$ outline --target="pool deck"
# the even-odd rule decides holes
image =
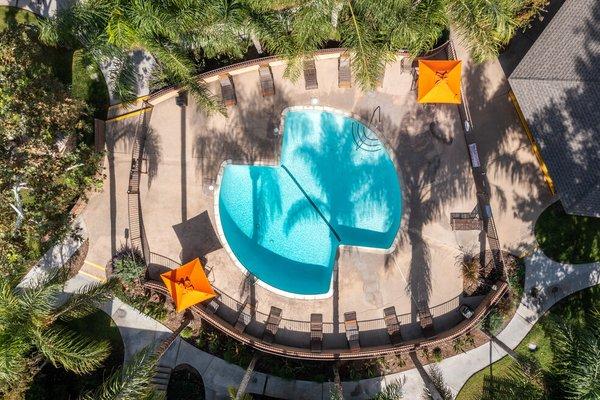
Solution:
[[[464,248],[478,253],[485,244],[485,236],[477,232],[454,232],[450,225],[450,212],[470,212],[476,207],[476,195],[457,106],[437,105],[426,108],[416,103],[416,92],[411,90],[412,74],[401,72],[400,61],[388,65],[382,87],[374,92],[365,93],[355,87],[340,90],[337,80],[337,58],[316,60],[319,89],[307,91],[301,76],[295,84],[283,78],[284,66],[272,66],[276,95],[266,98],[261,96],[258,71],[254,70],[233,75],[238,105],[228,108],[228,116],[208,115],[196,107],[191,97],[187,107],[177,106],[174,98],[156,104],[152,111],[146,151],[147,161],[141,183],[141,202],[144,226],[151,252],[183,263],[197,257],[204,258],[210,271],[209,278],[216,288],[242,303],[247,299],[256,306],[257,319],[264,319],[272,305],[281,308],[285,319],[308,321],[311,313],[321,313],[325,322],[333,322],[334,331],[347,311],[355,311],[359,321],[383,318],[383,308],[394,305],[402,323],[416,322],[417,309],[426,303],[431,309],[438,329],[457,322],[463,283],[454,259]],[[403,184],[403,213],[399,246],[389,255],[351,248],[341,248],[336,266],[338,273],[332,298],[313,300],[295,299],[279,295],[249,281],[229,257],[216,235],[213,192],[207,190],[208,182],[216,180],[222,161],[230,159],[237,163],[273,163],[278,157],[281,142],[272,132],[279,125],[282,110],[289,106],[310,104],[313,97],[322,105],[357,114],[367,121],[376,106],[382,111],[379,129],[392,150]],[[506,95],[508,88],[503,74],[484,73],[466,63],[463,73],[464,87],[470,98],[472,119],[477,131],[480,157],[485,164],[492,189],[492,205],[502,247],[514,252],[528,252],[534,243],[532,224],[550,197],[512,105]],[[122,233],[127,225],[126,185],[136,118],[107,124],[109,154],[107,180],[104,191],[90,200],[86,220],[95,215],[94,205],[106,208],[107,196],[111,198],[112,246],[125,242]],[[103,264],[110,256],[107,243],[91,243],[89,257]],[[105,221],[91,228],[91,235],[107,236]],[[213,93],[219,94],[218,81],[208,84]],[[440,134],[436,139],[430,132],[432,123]],[[359,326],[368,329],[368,322]]]

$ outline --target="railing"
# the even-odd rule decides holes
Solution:
[[[129,177],[128,188],[128,207],[129,235],[131,246],[140,250],[145,260],[149,258],[149,251],[143,225],[143,221],[141,213],[141,201],[139,191],[141,172],[148,120],[149,112],[140,114],[136,128],[132,152],[132,158]]]
[[[408,353],[422,347],[429,347],[436,346],[454,339],[472,330],[486,313],[491,304],[495,303],[507,289],[507,283],[500,280],[497,284],[497,289],[489,294],[479,305],[470,319],[464,320],[452,328],[444,332],[436,334],[431,337],[404,341],[394,346],[390,343],[372,346],[363,346],[357,351],[352,351],[348,348],[324,348],[317,353],[311,351],[309,345],[310,337],[306,335],[305,346],[293,346],[277,343],[277,335],[275,342],[266,342],[256,336],[235,329],[232,324],[217,313],[213,313],[200,304],[191,307],[192,312],[222,332],[235,339],[258,350],[275,355],[301,359],[321,360],[374,358],[392,354]],[[146,289],[159,292],[167,296],[169,292],[162,282],[152,281],[147,281],[143,284]],[[382,320],[372,320],[368,321],[359,321],[359,338],[373,332],[373,330],[365,330],[367,324],[374,324],[378,327],[383,324]],[[324,324],[324,340],[332,332],[325,328],[326,324]]]
[[[497,281],[494,290],[487,295],[476,308],[471,318],[463,320],[453,327],[443,332],[435,333],[431,336],[408,340],[393,345],[388,339],[373,345],[364,345],[356,352],[338,345],[343,343],[344,324],[337,322],[323,322],[324,344],[328,337],[335,338],[330,343],[337,343],[338,347],[332,348],[325,346],[321,352],[311,352],[309,342],[310,322],[283,318],[280,325],[282,333],[299,334],[307,343],[293,346],[277,342],[280,335],[276,336],[275,342],[264,342],[260,337],[249,333],[260,331],[260,326],[243,332],[234,328],[235,323],[233,319],[242,308],[242,303],[216,288],[219,295],[217,300],[219,307],[215,314],[201,305],[192,306],[192,311],[219,330],[237,340],[258,350],[277,355],[302,359],[322,360],[343,359],[359,359],[379,357],[389,354],[396,354],[410,352],[422,347],[431,347],[454,339],[472,330],[487,313],[491,305],[497,302],[507,289],[508,285],[505,281]],[[147,264],[153,263],[171,268],[177,267],[180,263],[149,251],[140,211],[139,188],[140,169],[144,147],[146,124],[146,114],[144,112],[132,153],[132,164],[130,177],[129,196],[136,196],[130,202],[129,212],[132,243],[137,244],[142,251]],[[359,333],[361,339],[388,338],[384,318],[358,321]],[[222,73],[279,59],[273,56],[247,61],[222,68],[199,75],[198,79],[202,79]],[[430,308],[433,317],[438,317],[457,309],[459,299],[455,298],[445,303]],[[485,218],[487,232],[493,254],[498,255],[499,244],[492,218]],[[147,280],[144,284],[145,288],[160,292],[168,296],[168,291],[162,282]],[[415,317],[411,314],[400,314],[398,319],[401,326],[416,324]],[[252,324],[264,324],[268,315],[257,310],[253,310]],[[178,86],[172,86],[153,93],[148,101],[155,99],[171,91],[176,91]],[[435,56],[439,51],[446,50],[453,53],[453,47],[446,43],[427,56]],[[320,54],[343,52],[347,49],[329,49],[316,52]],[[488,200],[479,204],[489,204]],[[499,254],[501,264],[503,255]],[[295,344],[302,339],[294,340]]]

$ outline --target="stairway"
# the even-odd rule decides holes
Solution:
[[[155,387],[158,392],[166,393],[172,370],[172,368],[168,366],[158,364],[156,368],[155,373],[153,377],[151,382]]]

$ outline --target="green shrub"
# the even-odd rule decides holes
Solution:
[[[114,255],[112,262],[113,272],[123,283],[130,284],[138,281],[144,274],[146,266],[143,258],[139,250],[124,247]]]
[[[481,322],[481,329],[493,335],[498,333],[502,325],[503,321],[503,317],[501,313],[497,308],[493,308],[488,314]]]
[[[189,339],[194,335],[194,331],[193,330],[189,325],[182,330],[180,334],[181,338],[185,339]]]
[[[432,358],[434,362],[439,362],[443,360],[443,357],[441,348],[437,347],[435,347],[432,352]]]

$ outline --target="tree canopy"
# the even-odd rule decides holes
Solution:
[[[94,176],[97,166],[92,150],[84,143],[83,138],[91,136],[91,122],[86,104],[82,101],[72,98],[67,87],[56,78],[51,66],[43,62],[47,57],[47,49],[37,42],[31,29],[14,28],[0,32],[0,266],[3,273],[13,273],[28,267],[27,263],[40,257],[42,249],[41,244],[48,241],[49,236],[56,238],[68,229],[69,216],[68,209],[87,187],[95,183]]]
[[[365,89],[373,89],[377,84],[386,63],[393,59],[399,50],[407,50],[415,57],[429,50],[438,42],[449,27],[456,29],[469,47],[475,60],[482,61],[494,57],[520,27],[525,26],[531,17],[541,10],[548,0],[267,0],[160,0],[149,2],[141,0],[85,0],[65,9],[54,18],[42,24],[42,38],[49,44],[59,43],[86,49],[89,60],[108,66],[116,83],[115,91],[124,100],[132,99],[135,76],[131,55],[133,51],[144,50],[153,56],[157,65],[152,75],[156,82],[176,83],[187,87],[203,107],[213,110],[221,108],[219,102],[193,77],[205,67],[207,60],[223,57],[238,59],[243,58],[251,44],[264,46],[268,53],[281,56],[288,61],[287,76],[293,79],[299,75],[302,60],[318,49],[333,43],[349,49],[357,82]]]

